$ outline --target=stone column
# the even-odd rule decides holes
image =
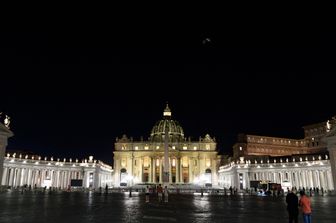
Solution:
[[[179,167],[180,163],[180,159],[177,155],[175,158],[175,166],[176,170],[175,175],[176,183],[179,183],[180,181],[180,165]]]
[[[140,169],[139,170],[139,180],[142,184],[144,179],[143,175],[144,161],[144,157],[141,157],[137,160],[140,162],[138,162],[139,164],[138,165]],[[134,175],[136,175],[135,173]]]
[[[192,157],[188,157],[188,168],[189,172],[188,170],[189,174],[189,180],[188,178],[189,182],[187,183],[192,183],[193,181],[193,161]]]
[[[180,162],[179,166],[180,170],[179,172],[180,178],[180,183],[184,183],[183,180],[183,170],[182,161],[182,157],[180,157],[180,161],[179,164]]]
[[[169,183],[172,183],[172,158],[169,158]]]
[[[250,181],[248,172],[247,171],[243,174],[244,180],[245,189],[248,188],[250,188]]]
[[[154,157],[152,157],[151,169],[152,171],[151,170],[152,176],[152,181],[150,182],[155,183],[156,183],[156,177],[155,173],[156,167],[156,158]]]
[[[159,182],[162,183],[162,167],[163,163],[161,157],[160,159],[160,163],[159,161],[160,166],[159,175]]]
[[[21,186],[21,182],[22,170],[20,167],[18,170],[16,182],[16,186],[19,186],[17,187]]]
[[[2,181],[1,180],[1,185],[6,185],[7,182],[6,182],[8,170],[8,168],[5,168],[3,172]]]
[[[169,141],[169,130],[167,125],[165,125],[165,134],[164,151],[164,159],[163,178],[163,182],[165,185],[169,184],[170,178],[169,173],[170,175],[169,155],[169,149],[168,145]]]
[[[319,190],[322,186],[323,187],[324,182],[322,181],[324,181],[322,173],[322,171],[318,171],[317,174],[318,174],[319,182]]]
[[[0,180],[2,179],[3,167],[5,152],[9,137],[13,136],[13,134],[6,126],[1,123],[0,124]]]

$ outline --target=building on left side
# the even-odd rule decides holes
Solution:
[[[54,160],[52,156],[48,161],[47,156],[43,159],[39,156],[17,155],[16,153],[10,154],[8,152],[4,159],[3,174],[1,182],[1,186],[20,187],[25,185],[33,187],[53,187],[61,189],[66,189],[70,186],[77,186],[87,188],[96,189],[100,187],[112,186],[112,167],[100,161],[94,160],[92,156],[79,162],[78,159],[72,160],[73,159]]]
[[[112,177],[113,171],[112,166],[106,164],[98,160],[94,160],[92,155],[88,159],[84,159],[80,161],[77,159],[65,159],[61,160],[58,158],[54,160],[53,157],[49,158],[36,155],[32,155],[16,153],[9,153],[5,154],[5,150],[7,145],[7,139],[14,134],[9,130],[9,126],[1,123],[0,124],[0,186],[19,187],[25,186],[38,187],[51,187],[61,189],[66,189],[70,186],[76,186],[86,188],[96,189],[100,187],[112,187]]]

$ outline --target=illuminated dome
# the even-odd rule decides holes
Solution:
[[[150,137],[152,141],[164,141],[165,135],[165,129],[168,128],[169,140],[170,141],[182,141],[184,138],[184,133],[182,128],[178,122],[174,120],[171,119],[171,113],[168,103],[163,113],[164,116],[162,120],[160,120],[156,123],[152,129],[150,136]]]

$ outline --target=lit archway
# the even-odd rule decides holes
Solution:
[[[127,186],[127,170],[124,168],[123,167],[120,171],[120,186]]]

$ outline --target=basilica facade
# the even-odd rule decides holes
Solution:
[[[124,135],[120,139],[116,138],[114,153],[114,184],[117,186],[135,185],[141,183],[162,183],[164,176],[164,169],[168,169],[168,180],[170,184],[189,184],[191,183],[203,185],[217,185],[217,174],[220,158],[217,153],[215,138],[210,137],[207,133],[204,137],[200,137],[198,141],[193,141],[189,138],[185,138],[184,130],[178,122],[172,119],[172,114],[168,104],[163,113],[163,118],[154,125],[149,136],[148,140],[135,140]],[[165,146],[168,146],[168,168],[164,168],[165,162],[164,163]],[[168,143],[169,144],[165,145],[165,138],[167,131]]]

